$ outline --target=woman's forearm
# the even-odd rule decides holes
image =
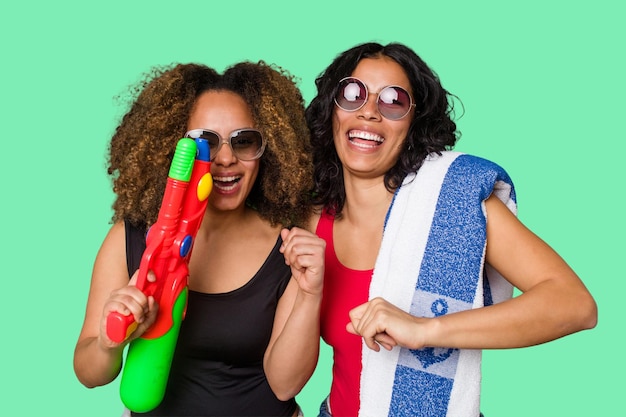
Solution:
[[[517,297],[495,305],[443,316],[430,320],[426,344],[433,347],[452,347],[474,349],[495,349],[525,347],[544,343],[582,330],[594,328],[597,317],[597,308],[594,301],[585,289],[566,285],[554,280],[547,280]]]
[[[80,382],[87,387],[91,388],[104,385],[114,380],[120,372],[122,365],[123,346],[110,349],[104,348],[99,345],[97,337],[91,337],[81,340],[76,347],[74,357],[74,370]]]
[[[286,321],[282,331],[267,353],[264,363],[265,370],[268,381],[274,392],[279,399],[284,400],[295,397],[304,386],[315,370],[319,353],[319,319],[321,299],[321,295],[311,295],[299,290],[292,309]]]

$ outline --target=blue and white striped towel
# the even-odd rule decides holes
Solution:
[[[484,201],[493,193],[501,199],[512,212],[516,213],[515,193],[511,179],[501,167],[484,159],[457,152],[448,151],[428,157],[417,173],[406,178],[396,194],[389,212],[371,283],[369,299],[381,297],[415,316],[432,317],[500,302],[512,296],[512,286],[484,262],[486,242],[486,222]],[[479,411],[482,351],[478,350],[428,348],[413,350],[396,347],[391,350],[372,351],[363,344],[359,417],[401,416],[422,417],[479,417]]]

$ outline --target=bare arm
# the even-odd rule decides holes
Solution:
[[[389,349],[396,344],[411,348],[420,348],[425,346],[479,349],[523,347],[543,343],[582,330],[595,327],[597,319],[597,308],[595,302],[579,278],[556,252],[524,226],[496,197],[492,196],[486,201],[487,215],[487,244],[486,261],[522,292],[520,296],[492,306],[450,314],[436,318],[419,318],[411,316],[381,299],[373,300],[354,309],[351,313],[351,323],[347,325],[349,331],[362,335],[370,348],[378,350],[377,342]]]
[[[283,229],[282,234],[284,242],[281,249],[285,256],[286,263],[290,265],[292,270],[292,278],[279,303],[274,322],[272,336],[264,357],[264,368],[269,383],[276,396],[283,401],[295,397],[311,376],[316,366],[319,353],[319,318],[324,270],[324,256],[325,242],[312,233],[295,228],[290,231]]]
[[[83,326],[76,345],[74,355],[74,370],[81,383],[90,388],[106,384],[114,380],[121,370],[123,350],[127,343],[144,332],[154,320],[156,312],[153,298],[149,299],[133,285],[136,278],[136,273],[130,283],[126,264],[124,223],[114,224],[106,237],[97,255],[93,270],[91,284]],[[106,335],[106,318],[111,311],[118,311],[124,314],[132,313],[139,325],[133,334],[120,345],[112,341]]]

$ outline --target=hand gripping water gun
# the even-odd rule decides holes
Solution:
[[[188,265],[194,240],[206,209],[207,200],[212,188],[212,178],[210,174],[210,152],[207,140],[183,138],[178,141],[170,168],[165,191],[157,220],[149,229],[146,238],[146,248],[141,259],[136,286],[148,296],[153,296],[159,308],[155,323],[141,336],[130,343],[120,385],[120,394],[125,407],[136,412],[147,412],[159,405],[163,398],[181,323],[186,312]],[[133,316],[112,312],[107,318],[107,333],[111,340],[120,343],[128,337],[137,326]],[[156,282],[148,282],[147,272],[152,270],[156,277]]]

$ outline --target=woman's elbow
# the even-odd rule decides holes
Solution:
[[[561,324],[564,334],[570,334],[585,330],[593,329],[597,324],[598,314],[596,302],[588,291],[584,288],[573,292],[569,292],[567,299],[567,308],[564,310],[565,314],[561,319]]]
[[[292,377],[287,380],[277,381],[272,378],[268,378],[268,382],[271,389],[274,394],[279,400],[283,401],[287,401],[293,398],[300,393],[306,382],[309,379],[307,378],[302,379],[297,377]]]
[[[581,315],[579,322],[580,326],[580,330],[586,330],[593,329],[597,325],[598,317],[598,309],[597,304],[591,295],[592,294],[587,293],[583,300],[581,300],[579,311],[580,311]]]
[[[295,397],[297,394],[298,393],[281,392],[283,393],[278,392],[280,393],[275,393],[278,400],[283,401],[288,401]]]
[[[274,393],[277,399],[281,401],[286,401],[290,400],[296,396],[300,392],[301,388],[299,388],[293,385],[281,387],[277,387],[274,385],[270,384],[270,387]]]

